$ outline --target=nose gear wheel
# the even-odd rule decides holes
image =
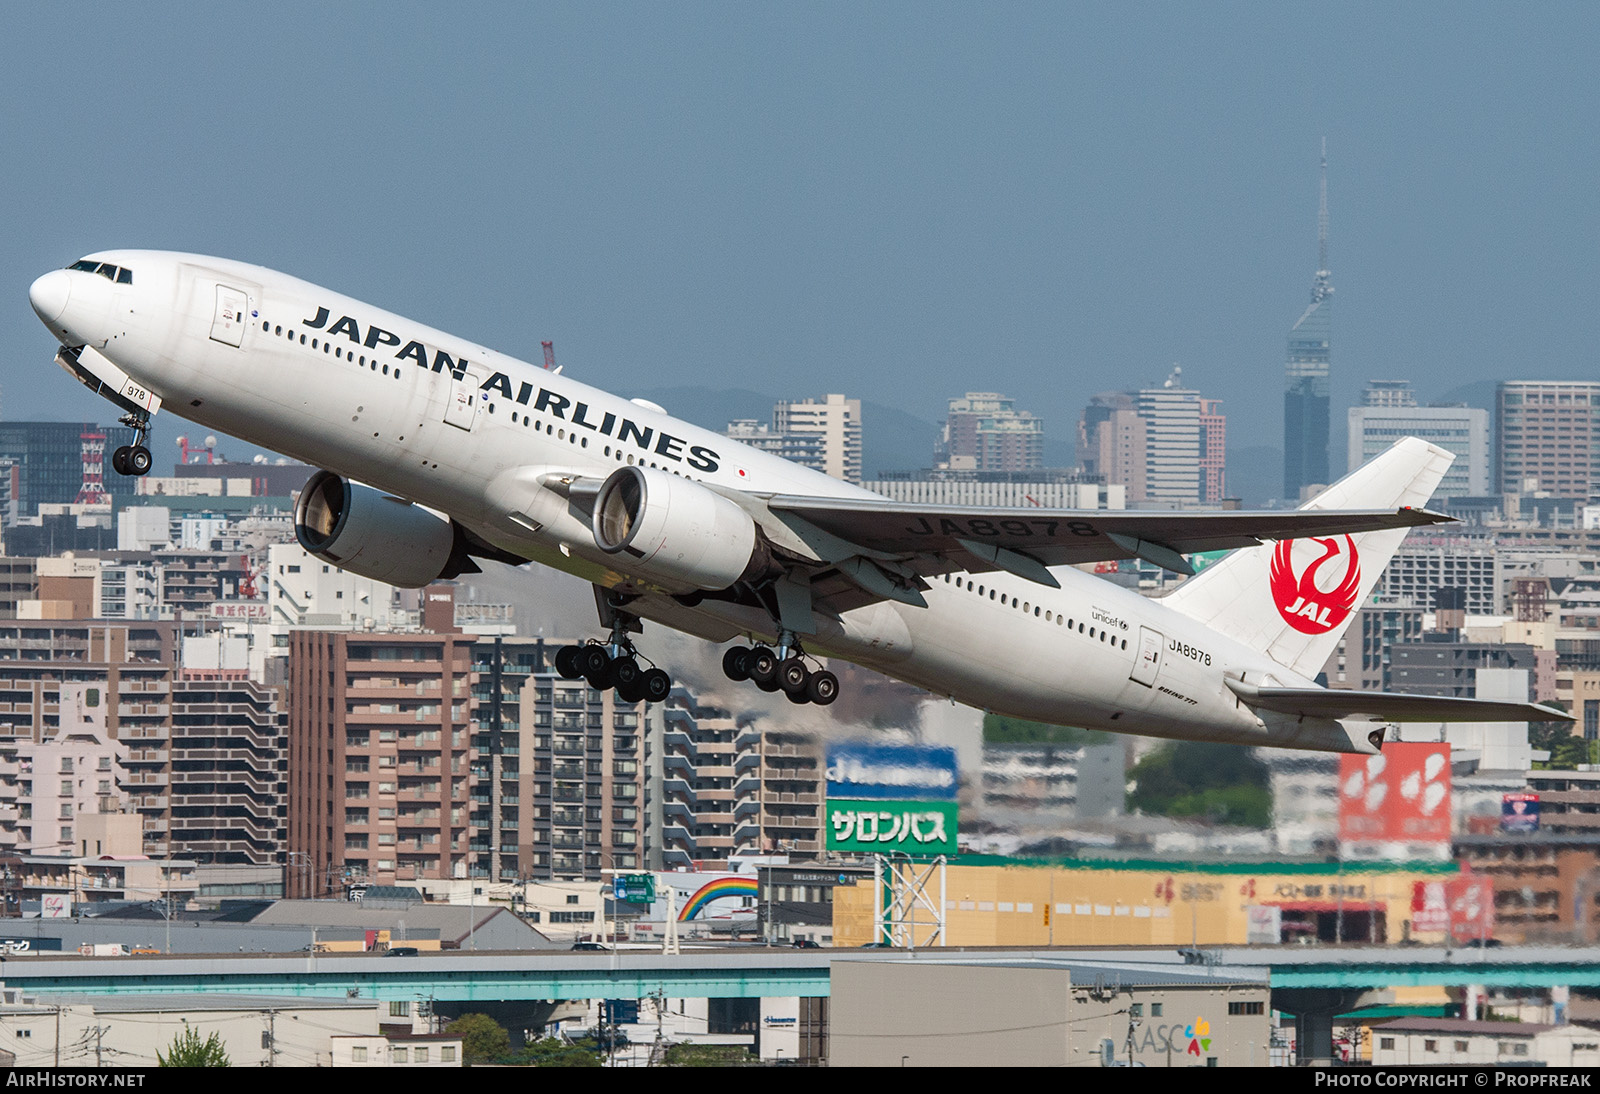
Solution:
[[[119,421],[135,430],[135,444],[115,448],[111,458],[112,469],[117,473],[126,476],[143,476],[151,470],[153,458],[146,444],[150,427],[150,415],[145,411],[123,415]]]

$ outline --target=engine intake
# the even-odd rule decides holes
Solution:
[[[372,488],[349,481],[325,469],[314,474],[302,491],[295,508],[296,540],[309,554],[361,576],[406,588],[420,588],[443,576],[451,563],[457,535],[451,522],[435,513]]]
[[[619,569],[670,585],[704,591],[718,591],[767,572],[773,567],[768,545],[751,516],[729,499],[697,483],[654,468],[633,465],[616,469],[605,481],[594,501],[592,528],[595,542],[602,550],[619,556]]]

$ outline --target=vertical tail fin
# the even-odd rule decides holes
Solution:
[[[1407,532],[1403,528],[1351,535],[1283,541],[1237,550],[1178,587],[1162,603],[1246,645],[1259,649],[1280,664],[1307,677],[1316,675],[1333,651],[1356,610],[1364,603]],[[1424,507],[1455,457],[1445,450],[1413,437],[1401,440],[1367,464],[1338,481],[1301,508],[1314,509]]]

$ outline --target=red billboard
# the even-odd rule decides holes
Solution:
[[[1413,932],[1446,931],[1457,941],[1491,938],[1494,931],[1494,892],[1491,878],[1467,874],[1444,881],[1421,881],[1414,883],[1411,912]]]
[[[1449,743],[1419,743],[1393,742],[1385,745],[1381,754],[1371,756],[1341,755],[1339,782],[1340,839],[1344,842],[1448,842],[1451,834],[1450,755]]]

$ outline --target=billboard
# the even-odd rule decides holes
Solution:
[[[923,802],[838,800],[830,797],[826,805],[827,850],[881,854],[899,852],[911,855],[939,855],[956,853],[957,805],[953,802]]]
[[[1538,832],[1540,824],[1540,800],[1538,794],[1528,793],[1509,793],[1503,795],[1500,827],[1503,831],[1524,833]]]
[[[857,801],[955,801],[958,789],[958,770],[954,748],[918,745],[874,744],[862,742],[841,742],[829,746],[826,759],[827,797]]]
[[[1339,781],[1339,824],[1342,843],[1439,844],[1447,847],[1451,832],[1450,745],[1442,742],[1393,742],[1385,745],[1381,754],[1366,756],[1345,754],[1341,757]]]
[[[1494,892],[1491,878],[1468,874],[1442,881],[1419,881],[1414,883],[1411,920],[1413,932],[1446,931],[1456,941],[1491,938],[1494,931]]]

